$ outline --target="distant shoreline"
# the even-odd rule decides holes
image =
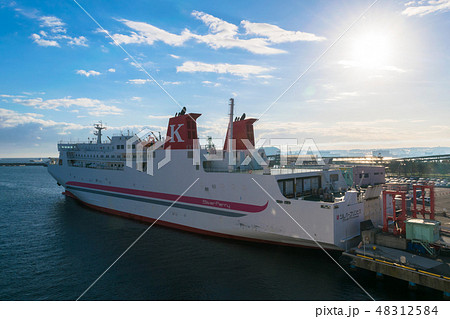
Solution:
[[[0,158],[0,166],[47,166],[49,162],[50,161],[48,157],[25,157],[23,158]]]
[[[48,166],[48,164],[47,162],[43,162],[35,163],[29,162],[31,163],[0,163],[0,167],[5,167],[5,166],[9,167],[16,166]]]

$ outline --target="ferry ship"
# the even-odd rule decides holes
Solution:
[[[169,119],[166,137],[162,138],[151,133],[146,137],[130,134],[109,137],[107,142],[102,140],[102,132],[105,128],[101,123],[95,125],[97,138],[85,143],[58,143],[59,158],[53,159],[48,167],[48,171],[64,189],[63,194],[75,198],[86,205],[100,211],[138,220],[197,233],[235,239],[275,244],[316,248],[322,247],[328,250],[343,250],[354,245],[360,234],[360,222],[364,220],[364,201],[357,191],[349,189],[340,171],[324,169],[306,172],[292,169],[274,169],[262,164],[261,159],[268,160],[263,149],[255,149],[253,118],[234,118],[234,101],[230,98],[230,119],[222,152],[212,145],[200,146],[197,134],[197,122],[201,114],[187,113],[185,108],[178,114]]]

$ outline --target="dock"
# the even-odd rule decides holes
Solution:
[[[450,257],[442,256],[436,259],[428,258],[424,257],[401,250],[386,247],[378,245],[371,244],[361,248],[355,247],[343,253],[344,256],[350,259],[350,267],[354,269],[359,268],[375,272],[377,276],[387,276],[399,279],[408,282],[410,288],[415,288],[419,285],[442,291],[445,299],[450,298]]]

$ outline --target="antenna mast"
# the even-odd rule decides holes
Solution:
[[[233,125],[234,105],[234,99],[230,97],[230,104],[229,102],[230,109],[229,118],[228,137],[228,144],[229,164],[229,172],[233,171],[234,167],[234,162],[233,143]],[[230,161],[233,159],[233,162]]]
[[[99,123],[94,124],[94,128],[98,131],[93,133],[95,134],[93,135],[97,136],[97,144],[101,144],[102,143],[101,139],[102,135],[102,130],[106,129],[106,127],[102,125],[102,124],[101,120]]]

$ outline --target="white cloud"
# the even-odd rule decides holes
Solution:
[[[326,98],[322,101],[327,102],[331,102],[340,101],[344,99],[355,98],[353,97],[358,97],[361,95],[357,92],[354,91],[350,92],[341,92],[332,97]],[[307,102],[322,102],[319,100],[310,100]]]
[[[241,24],[249,35],[256,35],[260,36],[267,37],[270,42],[275,43],[293,42],[302,41],[322,41],[327,39],[324,37],[317,36],[313,34],[299,31],[288,31],[281,28],[275,25],[264,23],[253,23],[245,20],[241,22]]]
[[[88,47],[87,43],[87,38],[83,36],[77,37],[73,37],[62,34],[52,34],[50,35],[44,31],[40,30],[39,34],[32,34],[31,37],[34,41],[36,43],[41,46],[53,46],[60,47],[58,40],[66,40],[68,45],[75,46],[81,46]]]
[[[408,71],[405,70],[392,65],[385,65],[387,66],[383,66],[379,69],[386,71],[391,71],[400,73],[404,73]]]
[[[38,18],[41,22],[41,27],[49,27],[53,33],[66,33],[66,29],[64,28],[65,24],[62,20],[54,16],[43,16]]]
[[[108,73],[109,72],[113,73],[117,71],[113,68],[109,68],[111,69],[108,69]]]
[[[423,16],[431,13],[440,12],[445,12],[450,10],[450,0],[430,0],[426,1],[422,1],[418,3],[418,6],[410,6],[403,11],[402,12],[403,15],[412,16],[416,15]],[[412,1],[411,1],[406,4],[406,6],[416,4]]]
[[[221,86],[221,84],[216,82],[206,81],[202,81],[203,84],[207,86],[212,86],[217,87]]]
[[[63,127],[66,129],[83,129],[88,127],[77,124],[64,122],[56,122],[51,120],[47,120],[43,119],[43,115],[35,113],[19,113],[15,111],[7,109],[0,108],[0,128],[12,128],[16,127],[20,125],[31,124],[37,124],[43,127]]]
[[[240,64],[230,64],[226,63],[216,64],[211,64],[200,62],[190,61],[188,61],[177,67],[177,72],[187,72],[191,73],[196,72],[210,72],[222,74],[228,73],[246,78],[252,75],[258,75],[267,72],[271,70],[271,68],[262,67],[260,66]]]
[[[145,84],[149,82],[152,82],[152,80],[148,79],[131,79],[127,81],[127,83],[139,85],[141,85]]]
[[[174,115],[148,115],[148,118],[153,119],[168,119],[172,117]]]
[[[288,31],[274,25],[263,23],[252,23],[248,21],[242,21],[241,24],[244,28],[246,32],[243,37],[239,32],[239,26],[230,23],[206,13],[198,11],[192,11],[193,16],[208,26],[209,32],[203,35],[193,33],[189,30],[185,29],[179,34],[171,33],[144,22],[137,22],[124,19],[118,20],[133,30],[128,34],[113,34],[112,36],[115,41],[120,44],[142,44],[153,45],[155,41],[160,41],[172,46],[180,46],[190,39],[195,39],[198,43],[203,43],[214,49],[227,48],[240,48],[256,54],[275,54],[286,53],[286,51],[271,47],[271,45],[287,42],[302,41],[321,41],[326,38],[309,33],[298,31]],[[171,58],[177,59],[180,57],[170,53]]]
[[[45,119],[42,114],[32,113],[21,113],[8,109],[0,108],[0,129],[13,129],[20,126],[31,125],[36,125],[31,127],[33,131],[34,135],[36,135],[36,131],[35,126],[38,126],[39,131],[43,131],[45,129],[54,129],[56,134],[61,135],[67,135],[71,134],[70,130],[91,130],[93,125],[84,125],[67,122],[61,122]],[[144,128],[149,128],[155,132],[160,132],[165,130],[165,127],[152,125],[153,126],[135,125],[125,125],[121,126],[108,126],[108,130],[118,131],[135,130],[135,132],[142,130]],[[166,119],[171,116],[156,116],[157,118]],[[37,140],[41,141],[44,139],[39,136],[35,136]],[[86,118],[86,115],[80,115],[75,118]],[[18,137],[20,137],[19,133]]]
[[[156,41],[161,41],[169,45],[178,46],[182,45],[183,43],[191,37],[189,31],[185,30],[179,35],[174,34],[158,28],[149,24],[142,22],[137,22],[124,19],[118,20],[137,32],[133,32],[129,35],[117,34],[113,34],[112,37],[117,43],[122,44],[131,44],[131,43],[152,45]]]
[[[38,21],[41,28],[46,28],[48,31],[40,30],[38,34],[34,33],[30,36],[37,45],[43,46],[47,46],[60,47],[61,42],[58,40],[66,40],[68,45],[77,46],[83,46],[87,47],[87,38],[83,36],[75,37],[70,36],[65,34],[67,33],[66,24],[59,18],[55,16],[43,16],[36,10],[32,11],[15,7],[15,11],[30,19]],[[12,5],[16,6],[16,4]]]
[[[132,97],[131,100],[134,101],[141,101],[142,99],[142,97]]]
[[[256,76],[258,78],[269,79],[274,77],[271,75],[260,75]]]
[[[17,98],[24,97],[26,96],[20,95],[16,95],[4,94],[0,94],[0,97],[7,98]],[[26,94],[25,92],[22,93]]]
[[[397,120],[387,119],[371,120],[349,121],[340,121],[331,123],[319,122],[289,122],[283,121],[257,122],[257,138],[269,138],[273,136],[289,136],[291,137],[300,136],[299,142],[301,142],[305,136],[313,136],[316,142],[326,141],[329,145],[335,144],[344,145],[360,145],[375,144],[386,145],[386,140],[390,143],[397,143],[404,146],[406,141],[413,145],[417,145],[419,141],[423,141],[430,142],[431,137],[438,136],[449,136],[450,128],[444,126],[436,128],[422,126],[425,131],[419,131],[414,128],[417,124],[412,123],[407,119]]]
[[[192,13],[193,16],[205,23],[213,34],[220,34],[224,36],[232,36],[236,35],[238,30],[238,26],[227,22],[221,19],[208,14],[203,12],[195,11],[195,9]]]
[[[34,42],[40,46],[44,46],[46,47],[51,46],[56,47],[60,47],[59,43],[57,41],[53,40],[48,40],[41,38],[41,36],[37,34],[33,34],[29,37],[34,40],[32,41]]]
[[[163,85],[179,85],[183,82],[176,81],[163,81]]]
[[[66,37],[64,38],[69,39],[68,45],[83,46],[88,47],[87,43],[87,38],[83,36],[78,36],[80,37]]]
[[[395,72],[402,73],[406,72],[406,70],[400,68],[392,65],[374,65],[368,66],[364,64],[364,63],[360,61],[350,60],[340,60],[339,62],[338,60],[338,64],[343,66],[345,68],[364,68],[373,69],[379,71],[391,71]]]
[[[144,69],[149,68],[155,68],[155,63],[151,61],[146,61],[148,62],[141,62],[137,63],[133,62],[130,62],[130,65],[134,66],[137,69],[142,72],[144,72],[143,68]]]
[[[87,109],[89,115],[95,116],[106,115],[118,115],[122,114],[122,110],[116,106],[108,105],[101,101],[96,99],[84,98],[77,98],[65,97],[67,98],[55,99],[51,99],[45,100],[41,98],[23,99],[13,99],[13,102],[23,105],[33,107],[37,109],[46,109],[59,110],[62,108],[66,109],[75,107],[85,109]]]
[[[359,96],[359,93],[357,92],[352,91],[354,92],[342,92],[338,95],[345,97],[354,97]]]
[[[26,91],[22,92],[23,94],[28,95],[43,95],[47,93],[43,92],[24,92]]]
[[[272,48],[269,46],[269,42],[265,39],[260,38],[242,39],[238,37],[238,26],[225,21],[203,12],[193,11],[192,15],[206,24],[209,28],[210,33],[206,35],[200,35],[192,34],[192,37],[198,41],[206,44],[214,49],[225,48],[232,48],[236,47],[244,49],[257,54],[274,54],[285,53],[286,51],[278,49]]]
[[[446,136],[450,136],[450,127],[445,125],[431,125],[427,126],[421,125],[424,131],[416,130],[417,123],[412,123],[411,119],[407,118],[401,119],[362,119],[342,121],[335,121],[334,117],[330,122],[322,117],[323,121],[309,121],[280,120],[260,121],[256,122],[255,132],[256,134],[255,139],[266,138],[268,139],[282,137],[297,138],[298,142],[298,150],[304,142],[305,137],[313,137],[321,150],[324,144],[331,145],[331,149],[336,149],[337,145],[355,148],[367,148],[367,144],[375,148],[386,147],[386,144],[395,144],[401,147],[405,147],[405,144],[414,145],[421,144],[428,145],[433,142],[442,142],[442,136],[446,137],[443,143],[450,141]],[[205,119],[198,124],[199,132],[199,136],[225,137],[227,125],[227,120],[225,116],[213,119]],[[248,117],[252,117],[252,115],[247,113]],[[290,148],[293,152],[295,147]]]
[[[175,59],[180,59],[180,56],[175,55],[173,54],[169,54],[169,56]]]
[[[80,75],[83,75],[87,77],[92,76],[97,76],[101,74],[102,73],[92,70],[88,71],[82,70],[77,70],[76,73]]]

